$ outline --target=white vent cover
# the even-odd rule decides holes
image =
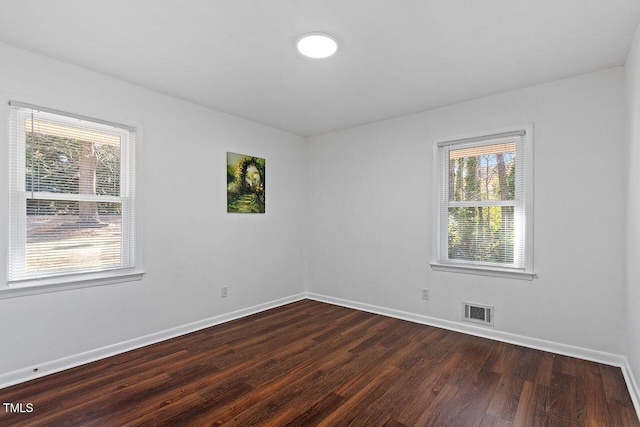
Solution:
[[[462,319],[465,321],[482,324],[485,325],[494,326],[494,313],[495,309],[494,307],[468,303],[462,303],[463,309],[463,314]]]

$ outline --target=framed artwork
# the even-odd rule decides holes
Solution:
[[[232,213],[265,213],[265,171],[266,163],[265,159],[248,155],[227,152],[227,212]]]

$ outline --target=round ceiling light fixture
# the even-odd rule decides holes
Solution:
[[[297,40],[296,45],[299,52],[303,55],[311,58],[318,59],[326,58],[332,56],[337,50],[338,44],[335,38],[325,33],[316,32],[305,34]]]

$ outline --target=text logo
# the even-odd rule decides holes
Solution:
[[[34,409],[33,403],[14,403],[4,402],[3,404],[5,413],[32,413]]]

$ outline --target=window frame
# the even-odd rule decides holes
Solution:
[[[136,236],[139,232],[136,219],[138,215],[136,180],[136,154],[140,130],[139,126],[127,125],[14,101],[9,101],[10,121],[15,113],[16,121],[10,123],[9,144],[9,210],[10,232],[8,237],[7,278],[6,287],[0,289],[0,299],[13,297],[132,281],[141,280],[143,273],[140,267],[140,260]],[[85,200],[115,202],[121,203],[122,208],[121,227],[121,265],[102,268],[48,272],[44,274],[27,274],[12,276],[12,271],[24,268],[26,248],[26,201],[28,197],[25,184],[26,178],[26,169],[24,163],[26,156],[26,132],[22,118],[29,114],[28,110],[51,114],[61,117],[60,122],[81,120],[88,129],[105,131],[104,126],[111,127],[110,131],[125,136],[121,141],[120,196],[107,196],[58,193],[43,191],[32,192],[42,198],[60,200]]]
[[[533,123],[527,124],[434,139],[433,150],[433,219],[433,244],[432,253],[434,258],[430,264],[433,270],[487,276],[532,280],[535,276],[533,262],[533,143]],[[524,222],[521,235],[517,235],[515,239],[523,239],[523,258],[520,266],[510,266],[498,263],[471,261],[456,259],[449,259],[448,248],[448,216],[442,215],[443,205],[449,208],[448,191],[448,177],[449,165],[443,161],[443,150],[448,150],[489,145],[495,144],[497,139],[519,133],[523,134],[520,141],[523,156],[516,156],[516,174],[522,174],[523,188],[516,188],[516,198],[522,197],[522,214],[520,220]],[[500,201],[490,202],[480,201],[472,204],[480,206],[499,206],[505,203]],[[514,206],[519,204],[514,200]]]

